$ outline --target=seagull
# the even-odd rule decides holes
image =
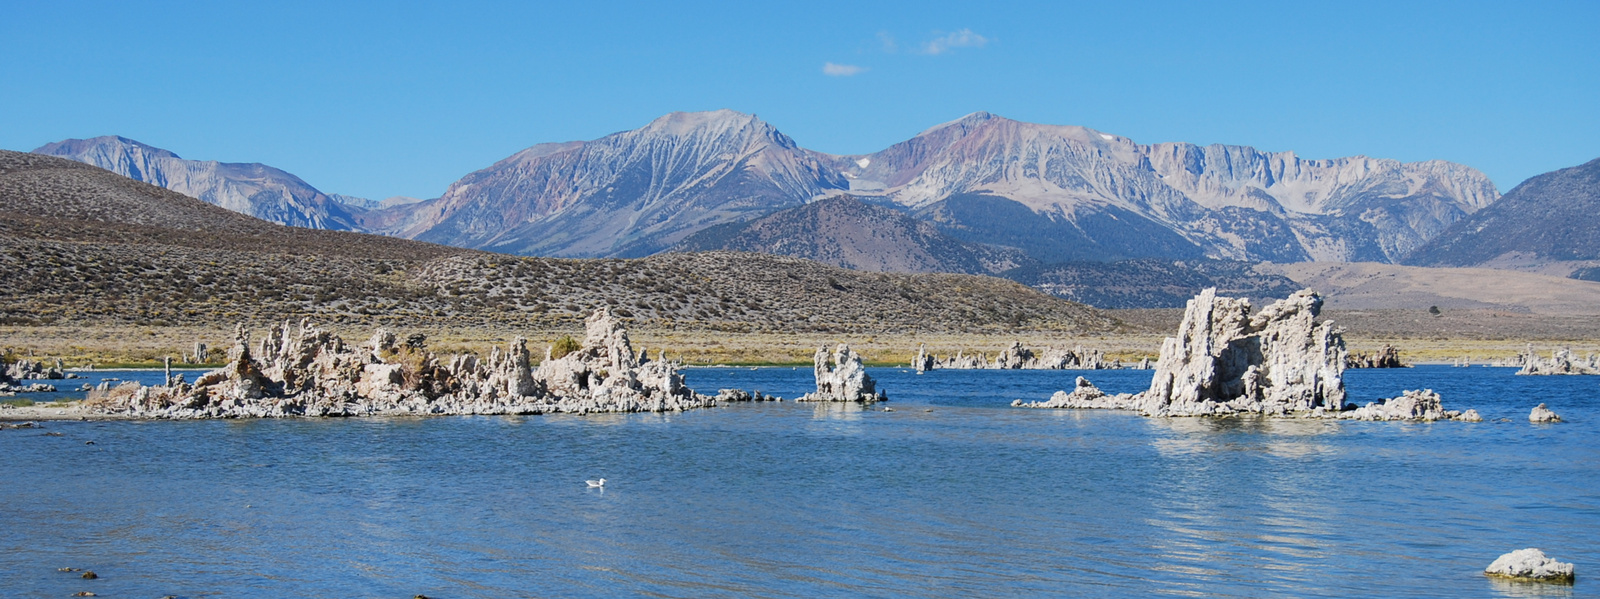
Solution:
[[[603,488],[607,479],[601,478],[597,480],[586,480],[588,487],[593,488]]]

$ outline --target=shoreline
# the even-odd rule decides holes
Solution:
[[[1175,327],[1161,333],[1073,334],[1029,330],[1010,334],[892,334],[760,333],[734,334],[713,332],[629,331],[636,347],[648,348],[652,356],[663,349],[669,358],[686,366],[764,367],[809,366],[815,348],[845,342],[860,353],[868,367],[893,367],[912,363],[919,347],[925,344],[929,353],[943,355],[986,353],[992,357],[1015,342],[1035,350],[1080,348],[1102,352],[1106,361],[1136,362],[1143,358],[1157,359],[1162,341]],[[232,331],[190,328],[166,328],[0,327],[0,350],[9,349],[14,357],[37,360],[60,358],[70,370],[95,363],[95,371],[161,369],[163,357],[174,357],[174,370],[213,369],[224,364],[178,364],[175,359],[198,339],[214,347],[227,347]],[[1376,352],[1386,345],[1396,346],[1406,364],[1449,364],[1461,358],[1475,364],[1519,356],[1530,343],[1540,352],[1566,348],[1580,354],[1600,353],[1600,338],[1556,339],[1534,336],[1493,339],[1427,336],[1357,335],[1347,333],[1345,338],[1351,352]],[[520,336],[528,339],[536,357],[555,340],[581,331],[463,329],[448,331],[427,330],[429,348],[439,354],[474,354],[482,356]],[[372,330],[342,329],[335,331],[353,340],[369,336]]]

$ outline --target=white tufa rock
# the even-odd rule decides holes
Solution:
[[[1037,370],[1094,370],[1123,367],[1119,364],[1107,363],[1099,350],[1086,350],[1080,347],[1072,350],[1050,348],[1037,352],[1016,342],[1001,352],[991,361],[985,352],[969,355],[959,351],[955,355],[939,358],[926,352],[925,346],[920,346],[912,365],[920,372],[937,369],[964,370],[992,369]],[[1148,361],[1143,361],[1140,366],[1148,368]]]
[[[1323,301],[1316,293],[1305,289],[1270,305],[1252,317],[1248,299],[1217,297],[1214,289],[1207,289],[1189,302],[1177,336],[1166,338],[1149,389],[1139,394],[1106,395],[1080,376],[1073,393],[1057,392],[1048,402],[1012,402],[1016,407],[1136,410],[1148,416],[1189,416],[1251,414],[1344,419],[1430,421],[1444,419],[1482,421],[1476,411],[1459,412],[1443,410],[1439,396],[1430,390],[1413,391],[1357,409],[1344,403],[1346,396],[1342,380],[1347,354],[1340,332],[1327,323],[1314,323]]]
[[[689,391],[673,363],[659,360],[640,365],[625,332],[608,311],[600,310],[588,319],[586,338],[579,349],[559,359],[547,360],[535,370],[524,339],[519,338],[504,351],[496,347],[486,359],[461,354],[445,361],[422,348],[420,335],[400,346],[394,333],[380,330],[366,346],[350,346],[337,336],[303,321],[296,329],[288,324],[268,332],[252,353],[248,332],[238,327],[229,365],[201,376],[193,385],[177,381],[169,386],[145,387],[132,383],[93,390],[83,407],[92,412],[143,418],[208,418],[454,414],[515,414],[674,411],[713,405],[715,399]]]
[[[1563,421],[1559,415],[1548,409],[1545,403],[1540,403],[1530,411],[1529,421],[1535,423],[1555,423]]]
[[[1591,354],[1586,357],[1579,357],[1568,349],[1555,350],[1549,359],[1541,358],[1534,350],[1530,343],[1520,358],[1522,367],[1516,374],[1523,375],[1591,375],[1600,374],[1600,355]]]
[[[1369,403],[1365,406],[1336,414],[1340,419],[1379,421],[1418,421],[1457,420],[1469,422],[1481,422],[1482,418],[1474,409],[1462,412],[1443,409],[1440,396],[1430,389],[1406,391],[1399,397]]]
[[[1347,355],[1342,337],[1329,323],[1314,324],[1323,302],[1315,292],[1303,290],[1272,304],[1252,317],[1248,299],[1218,297],[1211,287],[1189,301],[1178,336],[1165,339],[1150,389],[1138,396],[1137,409],[1150,415],[1197,415],[1239,413],[1286,414],[1320,409],[1337,411],[1343,407],[1345,393],[1342,377]]]
[[[1132,396],[1127,394],[1109,396],[1095,386],[1083,376],[1076,377],[1075,389],[1070,393],[1058,390],[1047,402],[1024,402],[1019,399],[1012,402],[1012,407],[1043,408],[1111,409],[1116,409],[1126,405]]]
[[[933,355],[927,353],[925,344],[921,344],[915,357],[912,365],[919,374],[936,368],[936,361]]]
[[[849,349],[847,345],[839,344],[830,358],[826,348],[818,348],[814,355],[814,372],[817,390],[798,399],[797,401],[830,402],[866,402],[887,401],[887,395],[876,389],[873,379],[866,373],[860,355]]]
[[[1546,556],[1541,550],[1534,548],[1528,548],[1507,553],[1501,556],[1485,569],[1485,574],[1490,576],[1520,580],[1572,583],[1575,579],[1575,566],[1571,563],[1560,562]]]

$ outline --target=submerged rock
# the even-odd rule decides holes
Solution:
[[[1444,410],[1440,396],[1430,389],[1406,391],[1399,397],[1369,403],[1365,406],[1336,414],[1343,419],[1381,421],[1431,421],[1452,419],[1470,422],[1481,422],[1482,419],[1475,410],[1468,410],[1464,412]]]
[[[839,344],[830,356],[825,348],[818,348],[814,355],[814,372],[817,390],[796,400],[816,402],[866,402],[887,401],[887,395],[875,388],[875,382],[866,372],[860,356],[843,344]]]
[[[1535,423],[1554,423],[1562,421],[1559,415],[1548,409],[1545,403],[1540,403],[1530,411],[1529,421]]]
[[[765,394],[758,390],[750,392],[737,389],[720,389],[715,399],[719,403],[758,402],[780,402],[784,400],[780,397]]]
[[[1504,554],[1498,558],[1485,569],[1485,574],[1490,576],[1529,581],[1572,583],[1575,579],[1575,565],[1557,561],[1545,555],[1541,550],[1534,548],[1527,548]]]
[[[176,379],[172,385],[147,387],[131,382],[112,388],[105,384],[91,392],[83,407],[91,412],[150,418],[208,418],[433,414],[514,414],[673,411],[712,405],[715,400],[686,388],[675,364],[659,360],[640,365],[621,326],[606,309],[589,317],[582,347],[560,358],[547,359],[534,370],[525,339],[518,338],[505,351],[495,347],[486,359],[461,354],[445,361],[425,349],[420,335],[398,344],[396,334],[380,329],[365,346],[351,346],[331,333],[302,321],[297,329],[287,324],[269,332],[252,352],[248,331],[237,327],[228,365],[199,377],[192,385]]]
[[[1058,390],[1047,402],[1024,402],[1019,399],[1013,401],[1011,405],[1015,407],[1038,408],[1112,409],[1126,409],[1131,406],[1132,395],[1126,394],[1111,396],[1104,393],[1084,377],[1080,376],[1076,378],[1074,390],[1070,393]]]

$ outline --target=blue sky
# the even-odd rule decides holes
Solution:
[[[1145,142],[1231,143],[1319,158],[1361,154],[1405,160],[1445,159],[1480,168],[1505,190],[1531,175],[1600,158],[1600,2],[1388,2],[876,3],[872,2],[728,3],[250,3],[5,2],[0,12],[0,148],[26,150],[64,138],[120,134],[197,159],[266,163],[293,172],[324,191],[376,198],[398,195],[435,197],[453,180],[535,143],[587,139],[640,126],[669,111],[728,108],[757,114],[809,149],[844,154],[876,151],[933,125],[981,110],[1024,121],[1087,126]]]

